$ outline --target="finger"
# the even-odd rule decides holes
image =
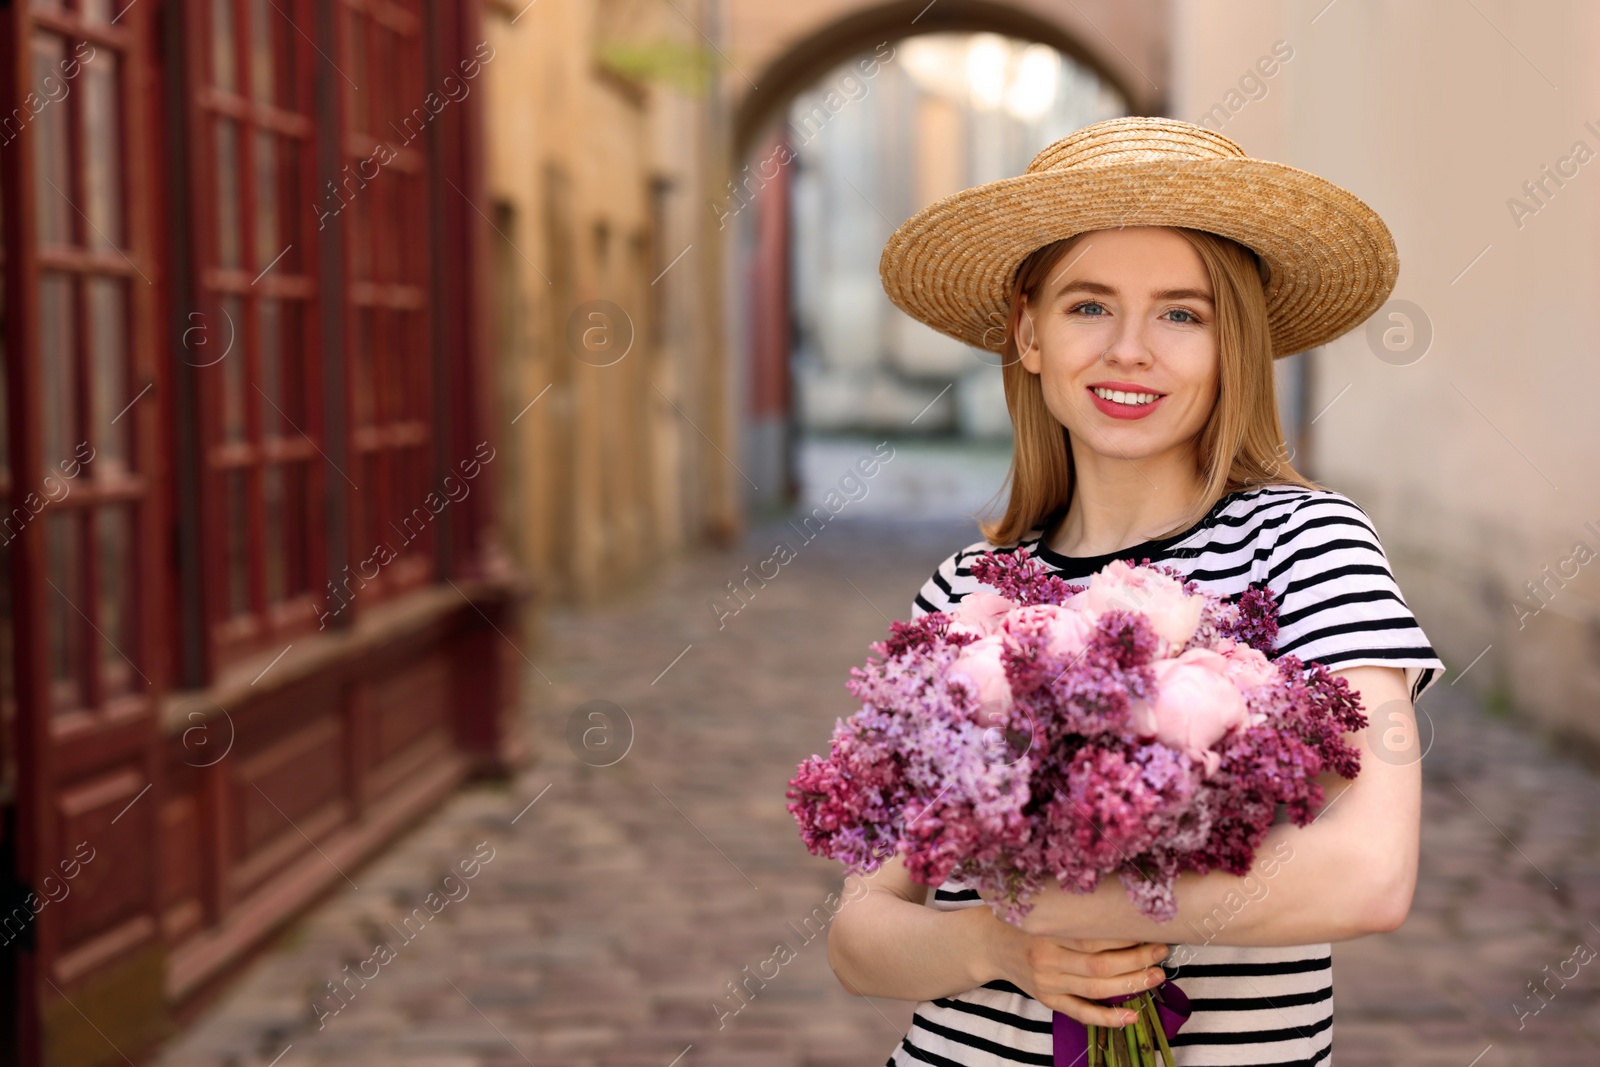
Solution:
[[[1065,950],[1060,953],[1041,953],[1042,958],[1068,972],[1098,977],[1111,977],[1140,971],[1153,966],[1168,955],[1168,947],[1161,943],[1148,943],[1125,948],[1088,953]]]
[[[1162,969],[1155,967],[1136,971],[1104,976],[1087,975],[1071,971],[1045,968],[1035,969],[1033,979],[1035,986],[1043,991],[1055,994],[1068,994],[1095,999],[1140,993],[1163,983],[1168,978]]]
[[[1163,983],[1167,977],[1162,968],[1154,967],[1107,976],[1088,975],[1047,965],[1043,966],[1034,965],[1031,984],[1037,989],[1048,994],[1068,994],[1093,999],[1099,999],[1143,992]]]
[[[1062,976],[1058,982],[1047,976],[1037,983],[1043,988],[1063,994],[1094,1000],[1101,1000],[1143,992],[1160,984],[1166,980],[1165,973],[1157,967],[1145,971],[1111,977],[1088,977],[1073,975]]]
[[[1138,946],[1141,942],[1125,940],[1068,939],[1054,939],[1055,943],[1077,952],[1092,953],[1124,949]]]
[[[1085,1026],[1098,1026],[1119,1029],[1133,1023],[1137,1017],[1134,1011],[1123,1008],[1103,1005],[1069,994],[1047,994],[1038,999],[1053,1010],[1069,1016]]]

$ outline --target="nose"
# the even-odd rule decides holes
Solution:
[[[1154,360],[1138,325],[1133,323],[1119,325],[1110,345],[1102,354],[1102,360],[1105,364],[1138,367],[1148,367]]]

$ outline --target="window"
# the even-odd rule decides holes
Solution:
[[[352,492],[351,573],[340,583],[361,601],[372,601],[430,580],[438,512],[428,504],[434,486],[432,349],[429,286],[428,144],[435,115],[445,107],[459,106],[441,88],[424,85],[420,11],[416,0],[344,0],[341,4],[344,107],[343,162],[337,183],[346,223],[352,475],[360,490]]]
[[[433,316],[429,252],[437,208],[429,209],[432,127],[442,108],[462,106],[444,90],[428,92],[420,0],[339,0],[331,10],[311,0],[189,0],[196,44],[191,138],[195,146],[197,302],[183,353],[199,375],[197,423],[206,456],[200,478],[205,611],[210,631],[212,670],[248,653],[271,651],[299,633],[346,624],[363,608],[432,579],[438,533]],[[337,575],[329,571],[330,545],[351,562]],[[321,270],[330,249],[344,266],[341,278]],[[319,91],[338,101],[337,115],[318,112]],[[343,351],[326,354],[323,315]],[[331,410],[323,398],[342,395],[346,400]]]
[[[52,708],[58,715],[142,698],[148,647],[136,614],[149,598],[136,584],[151,578],[134,564],[142,548],[148,495],[146,450],[135,433],[144,386],[136,381],[131,339],[137,336],[134,307],[147,303],[152,280],[132,259],[124,164],[129,146],[125,79],[132,39],[111,0],[78,0],[74,10],[63,3],[35,3],[31,48],[33,87],[43,105],[34,116],[39,339],[38,470],[14,470],[13,505],[1,535],[8,543],[30,522],[43,525],[46,635]]]
[[[205,446],[203,488],[208,617],[219,662],[314,626],[322,589],[324,500],[327,478],[340,476],[325,463],[318,442],[323,431],[316,324],[314,160],[309,0],[197,0],[202,79],[195,92],[200,213],[196,245],[201,311],[189,316],[182,357],[199,369],[200,430]]]

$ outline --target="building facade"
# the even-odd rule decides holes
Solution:
[[[1061,5],[1048,0],[905,2],[826,0],[800,6],[736,0],[728,5],[722,92],[731,100],[730,180],[712,208],[727,221],[729,332],[738,355],[731,367],[741,408],[739,425],[742,498],[753,511],[781,510],[798,502],[817,436],[859,433],[946,437],[993,451],[1010,440],[999,370],[978,353],[914,322],[892,307],[878,284],[877,259],[892,229],[933,200],[973,184],[1021,171],[1038,148],[1084,123],[1126,112],[1160,113],[1167,80],[1167,6],[1158,0]],[[912,486],[953,483],[946,456],[919,453],[898,467]]]
[[[118,1061],[151,1045],[248,953],[470,774],[498,772],[519,757],[511,721],[524,660],[517,643],[529,587],[500,550],[493,503],[507,463],[491,397],[480,97],[475,89],[497,60],[474,3],[443,0],[23,0],[0,8],[0,191],[4,284],[0,679],[5,897],[1,1062],[85,1065]]]
[[[891,304],[879,281],[879,257],[893,227],[934,201],[980,183],[1021,174],[1041,147],[1091,123],[1128,113],[1125,101],[1096,73],[1049,46],[994,34],[938,33],[888,43],[828,73],[791,104],[785,128],[793,153],[793,223],[796,419],[803,432],[924,434],[1010,440],[1011,432],[998,360],[918,322]]]
[[[498,58],[485,72],[488,210],[492,216],[498,417],[508,427],[506,525],[509,551],[552,599],[587,604],[649,579],[664,560],[700,542],[731,543],[741,528],[741,471],[734,465],[737,411],[724,328],[723,260],[718,219],[709,206],[726,171],[727,105],[718,80],[719,4],[706,0],[667,4],[629,0],[530,5],[524,0],[496,0],[485,7],[485,33]]]

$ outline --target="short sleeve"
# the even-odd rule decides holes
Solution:
[[[932,612],[950,610],[971,592],[984,588],[971,574],[970,565],[973,559],[996,547],[986,541],[978,541],[946,557],[923,585],[914,598],[910,618],[915,619]]]
[[[1298,505],[1281,528],[1266,563],[1266,582],[1279,604],[1277,652],[1336,669],[1359,665],[1395,666],[1404,670],[1413,703],[1444,673],[1444,666],[1402,595],[1378,537],[1366,513],[1354,501],[1336,492],[1316,491]]]
[[[932,612],[950,610],[961,598],[955,591],[955,584],[961,580],[956,572],[964,551],[952,554],[942,561],[914,597],[909,618],[913,620]]]

